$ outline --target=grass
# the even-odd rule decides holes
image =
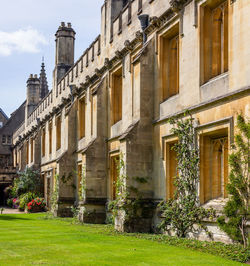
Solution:
[[[171,246],[164,243],[127,235],[113,234],[109,226],[101,225],[78,225],[72,224],[72,219],[45,219],[45,214],[22,214],[10,215],[4,214],[0,216],[0,265],[38,265],[42,264],[47,265],[172,265],[170,266],[179,265],[183,266],[198,265],[218,265],[222,266],[231,265],[244,265],[217,256],[185,248]]]

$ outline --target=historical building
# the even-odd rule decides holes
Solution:
[[[4,112],[0,108],[0,206],[5,205],[6,203],[6,196],[4,192],[5,188],[9,186],[12,183],[13,179],[16,175],[16,169],[13,164],[13,159],[12,152],[13,146],[12,137],[13,133],[17,128],[24,120],[24,113],[25,103],[23,103],[16,111],[11,114],[10,118],[7,117]]]
[[[117,178],[117,159],[122,155],[125,164],[124,173],[128,178],[126,186],[135,185],[133,177],[148,177],[148,183],[139,186],[139,190],[144,194],[145,204],[155,207],[160,200],[172,197],[174,189],[173,178],[176,174],[176,154],[170,147],[178,140],[171,133],[168,118],[183,114],[188,109],[196,120],[197,141],[201,155],[199,194],[201,203],[221,209],[227,196],[225,188],[228,176],[228,153],[234,138],[236,114],[241,113],[246,117],[250,117],[250,68],[249,29],[250,6],[248,1],[234,0],[106,0],[101,9],[101,32],[78,60],[74,60],[75,33],[70,23],[61,23],[56,33],[56,56],[52,90],[39,102],[38,96],[32,93],[38,85],[37,77],[31,76],[27,83],[27,97],[25,121],[14,134],[14,160],[19,169],[35,166],[40,168],[44,184],[44,190],[47,206],[51,204],[51,192],[59,185],[58,215],[68,215],[73,204],[78,204],[83,211],[81,217],[82,221],[101,223],[105,221],[107,213],[107,202],[115,198],[115,182]],[[156,211],[142,220],[141,226],[146,230],[154,227],[160,218]],[[219,230],[210,223],[211,230],[215,232],[215,239],[226,239]],[[85,182],[83,191],[81,186],[83,177]]]
[[[6,204],[6,196],[3,190],[10,185],[17,174],[17,170],[25,169],[18,166],[17,161],[14,162],[13,155],[15,152],[13,154],[13,134],[21,125],[38,104],[44,97],[48,93],[48,89],[47,80],[46,76],[44,63],[42,63],[40,77],[35,76],[31,76],[27,82],[27,98],[24,102],[16,111],[12,113],[10,118],[7,117],[4,112],[0,108],[0,206]],[[41,165],[38,163],[37,168]],[[16,161],[17,156],[14,156]]]

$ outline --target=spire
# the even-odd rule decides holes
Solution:
[[[48,91],[48,86],[46,74],[45,70],[44,57],[42,57],[41,71],[40,74],[40,98],[43,99],[47,94],[49,90]]]

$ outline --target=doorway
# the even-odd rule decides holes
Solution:
[[[8,195],[5,193],[5,189],[11,184],[7,183],[0,183],[0,206],[5,206],[7,205],[7,201]]]

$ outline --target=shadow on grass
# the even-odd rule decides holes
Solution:
[[[0,221],[3,220],[7,220],[5,221],[12,220],[33,220],[29,218],[19,217],[19,215],[15,215],[1,214],[0,217]]]

